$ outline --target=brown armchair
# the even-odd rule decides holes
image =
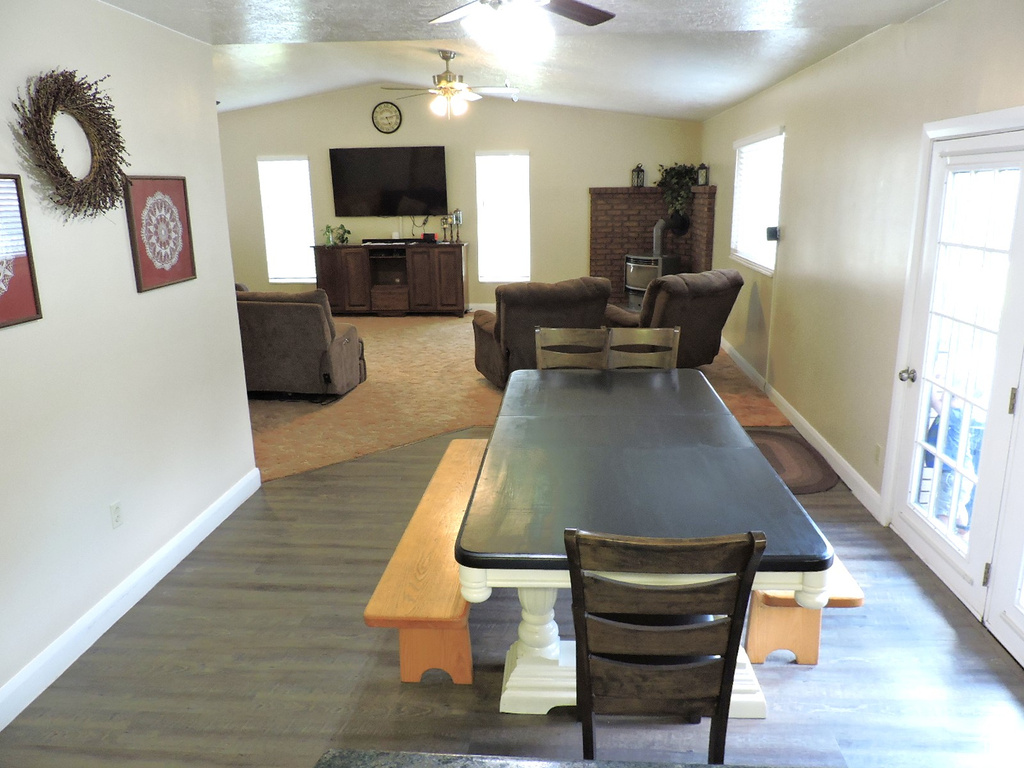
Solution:
[[[587,276],[551,284],[534,282],[515,283],[497,286],[495,290],[496,311],[476,310],[472,320],[475,342],[475,363],[477,370],[498,387],[504,388],[511,371],[536,368],[535,327],[597,328],[604,324],[604,315],[611,289],[609,279]]]
[[[691,368],[711,363],[720,350],[722,330],[744,282],[738,271],[731,269],[722,269],[702,272],[667,275],[654,279],[646,290],[639,314],[614,305],[607,306],[604,322],[610,327],[681,327],[676,368]]]
[[[367,378],[362,342],[354,325],[333,321],[327,295],[323,290],[317,289],[300,293],[252,292],[238,291],[236,295],[246,387],[249,392],[276,392],[317,396],[323,398],[345,394]]]

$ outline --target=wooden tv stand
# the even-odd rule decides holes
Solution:
[[[327,292],[333,314],[361,314],[402,315],[410,313],[433,313],[464,314],[468,305],[465,276],[465,243],[367,243],[356,245],[314,246],[317,286]]]

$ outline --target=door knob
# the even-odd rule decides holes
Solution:
[[[916,370],[908,367],[899,372],[898,377],[901,382],[916,382],[917,374]]]

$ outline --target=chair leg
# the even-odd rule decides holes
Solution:
[[[708,763],[714,765],[720,765],[724,763],[724,757],[726,737],[726,733],[728,721],[728,715],[726,712],[725,716],[716,716],[712,718],[710,732],[709,740]]]
[[[589,711],[583,712],[581,710],[580,717],[582,727],[584,760],[593,760],[595,755],[594,724],[593,712]]]

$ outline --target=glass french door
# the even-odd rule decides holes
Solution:
[[[998,640],[1006,647],[1018,662],[1024,664],[1024,560],[1024,479],[1011,472],[993,554],[990,577],[988,599],[984,614],[984,623]],[[1021,462],[1024,450],[1020,442],[1024,437],[1018,424],[1013,439],[1015,447],[1011,454],[1017,457],[1017,464]]]
[[[1024,348],[1024,310],[1006,297],[1024,295],[1024,217],[1020,211],[1024,198],[1024,135],[937,141],[933,148],[927,210],[912,312],[908,366],[899,374],[906,387],[896,466],[896,498],[893,527],[980,619],[985,613],[997,532],[1014,514],[1003,505],[1015,438],[1014,404]]]

